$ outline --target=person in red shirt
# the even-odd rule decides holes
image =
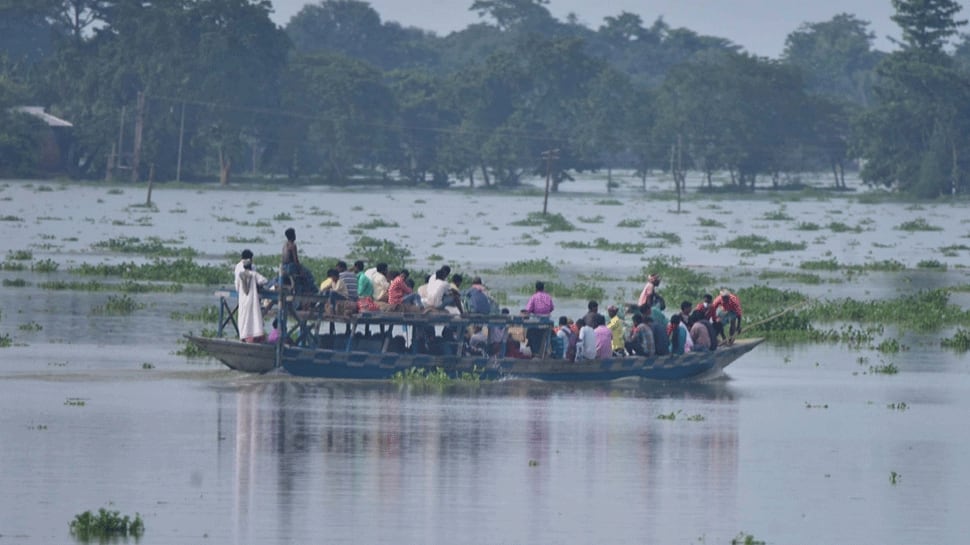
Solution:
[[[718,297],[714,299],[708,310],[708,316],[716,316],[722,323],[729,326],[729,336],[727,340],[727,344],[733,344],[735,335],[741,333],[742,310],[739,297],[726,289],[722,289]],[[720,334],[723,340],[724,332],[722,328]]]

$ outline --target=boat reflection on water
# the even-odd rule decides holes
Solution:
[[[365,382],[312,381],[266,376],[238,382],[227,393],[227,408],[235,396],[235,490],[234,517],[242,541],[272,530],[280,540],[306,534],[308,524],[334,538],[377,543],[398,535],[400,542],[440,541],[449,539],[443,529],[480,532],[481,523],[504,527],[495,541],[547,541],[552,522],[567,543],[576,540],[581,522],[600,512],[631,517],[625,530],[635,536],[665,538],[649,522],[656,517],[710,509],[700,494],[683,493],[693,487],[710,491],[712,483],[722,496],[713,509],[731,509],[737,486],[737,403],[728,381],[664,384],[640,383],[568,384],[516,381],[436,388]],[[471,520],[473,511],[476,528],[455,528],[439,521]],[[565,512],[574,514],[568,522],[560,520]],[[657,417],[673,413],[674,421]]]

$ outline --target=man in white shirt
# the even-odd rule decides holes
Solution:
[[[368,269],[364,272],[365,276],[370,280],[373,287],[373,300],[380,302],[388,302],[388,290],[390,283],[387,277],[388,271],[388,265],[385,263],[379,263],[374,267]]]

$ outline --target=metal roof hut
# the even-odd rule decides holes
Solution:
[[[38,129],[34,139],[38,148],[38,156],[37,168],[40,174],[62,174],[68,171],[68,160],[73,138],[72,133],[73,125],[69,122],[48,113],[40,106],[18,106],[10,109],[13,111],[26,114],[41,121],[45,128]]]

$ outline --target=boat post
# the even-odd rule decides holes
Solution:
[[[282,367],[282,360],[284,341],[288,336],[287,321],[287,311],[285,306],[287,302],[285,295],[285,283],[283,280],[283,268],[281,263],[278,276],[278,289],[277,294],[278,298],[277,305],[277,320],[280,333],[276,341],[274,356],[274,367],[278,369]]]

